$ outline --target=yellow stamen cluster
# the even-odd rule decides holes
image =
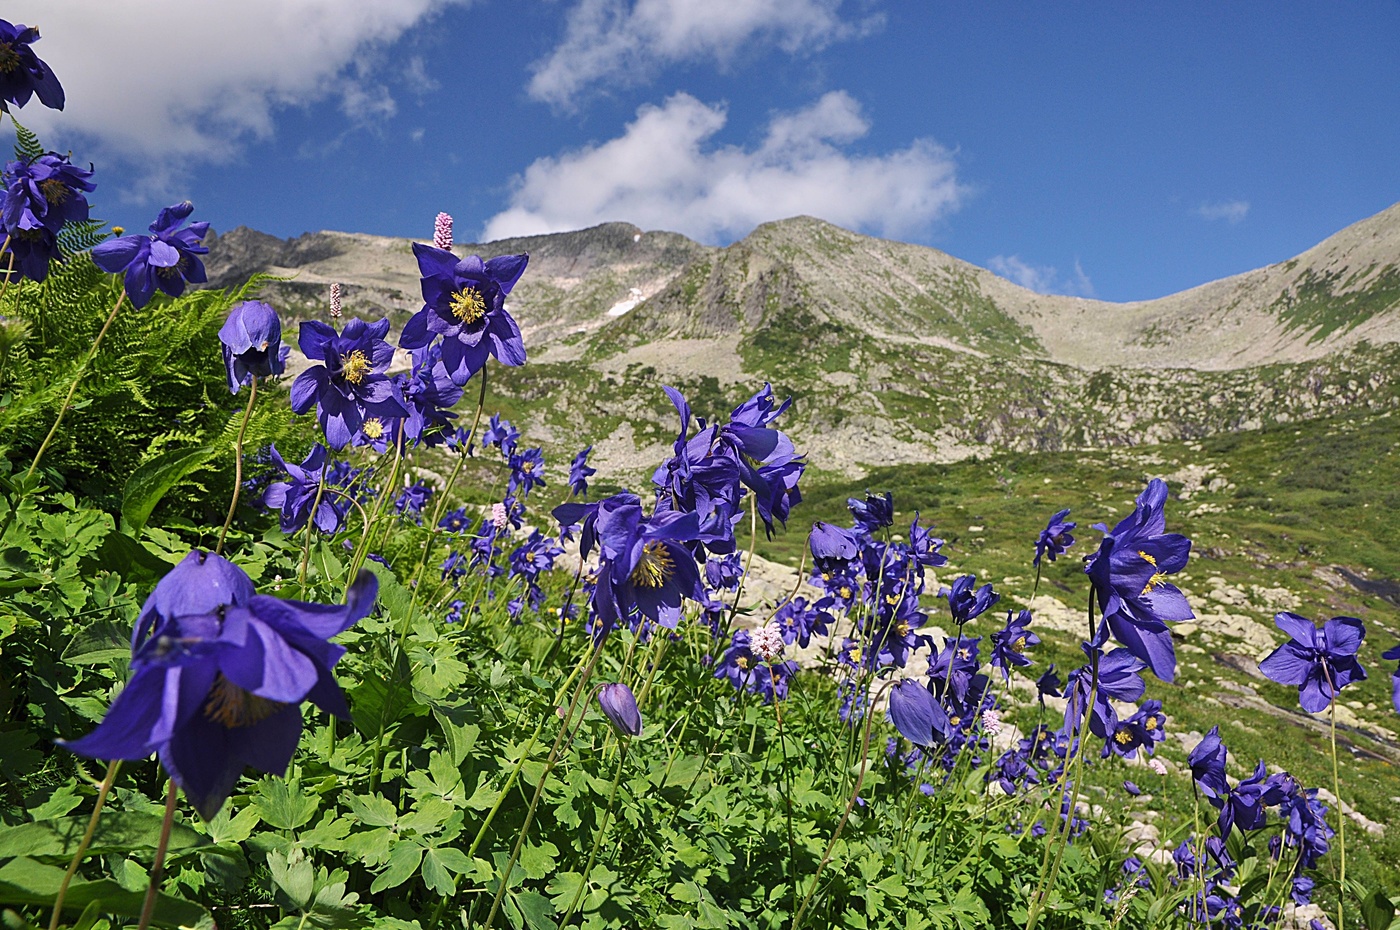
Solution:
[[[20,57],[14,50],[11,44],[7,43],[0,43],[0,71],[7,74],[13,72],[20,64]]]
[[[852,647],[848,652],[848,657],[852,663],[857,666],[861,664],[863,653],[861,648],[857,646],[858,647]]]
[[[644,544],[641,554],[629,578],[635,586],[654,588],[663,586],[673,575],[675,566],[671,555],[662,542],[653,541]]]
[[[1114,740],[1121,745],[1125,745],[1133,740],[1132,732],[1126,729],[1118,729],[1114,735]]]
[[[50,178],[40,183],[39,187],[46,201],[50,204],[56,205],[62,203],[67,199],[71,192],[68,186],[56,178]]]
[[[221,673],[216,678],[204,704],[204,715],[210,720],[229,729],[252,726],[270,717],[288,705],[257,696],[234,684]]]
[[[1011,644],[1011,649],[1014,653],[1023,654],[1026,648],[1027,642],[1027,638],[1024,636],[1020,636]]]
[[[342,374],[346,381],[357,385],[363,382],[372,371],[373,365],[365,353],[360,350],[354,350],[344,359],[342,367]]]
[[[747,670],[749,663],[748,657],[742,656],[737,656],[735,659],[735,665],[742,670]]]
[[[839,588],[838,592],[843,600],[848,600],[852,598],[853,592],[849,586],[844,585]]]
[[[1155,715],[1147,717],[1144,723],[1145,727],[1150,730],[1154,730],[1158,728],[1159,724],[1158,719]]]
[[[377,418],[372,417],[365,420],[362,426],[362,431],[366,437],[372,440],[376,440],[384,436],[385,430],[383,423]]]
[[[1142,594],[1146,594],[1158,585],[1164,583],[1166,579],[1166,574],[1161,572],[1154,572],[1149,578],[1143,589]],[[1158,568],[1156,558],[1144,551],[1139,550],[1138,554],[1154,568]]]
[[[450,308],[454,316],[463,323],[470,324],[480,321],[487,313],[485,301],[480,291],[473,287],[466,287],[452,294],[450,301]]]

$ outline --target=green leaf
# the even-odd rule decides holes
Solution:
[[[1363,919],[1367,930],[1389,930],[1396,917],[1396,909],[1386,894],[1380,889],[1374,889],[1369,894],[1359,895]]]
[[[70,859],[80,842],[90,818],[85,815],[43,820],[0,829],[0,858],[24,857]],[[145,813],[108,810],[100,818],[88,853],[100,855],[125,852],[135,849],[155,849],[158,843],[163,817]],[[181,850],[210,844],[210,840],[184,824],[173,824],[168,849]]]
[[[66,870],[21,857],[0,866],[0,904],[52,907]],[[123,889],[112,879],[93,881],[75,881],[70,884],[65,897],[65,911],[81,913],[92,903],[99,900],[102,912],[135,918],[140,915],[145,896],[145,892],[130,892]],[[153,920],[157,926],[214,928],[211,916],[200,906],[161,892],[157,897]]]
[[[393,803],[379,794],[374,795],[348,795],[345,799],[352,812],[366,825],[381,827],[393,826],[399,818]]]
[[[421,873],[425,886],[431,891],[444,897],[449,897],[455,894],[456,888],[455,880],[439,855],[442,850],[430,848],[423,854]]]
[[[306,860],[303,851],[294,847],[285,854],[277,850],[270,851],[267,856],[267,863],[274,884],[281,890],[292,907],[304,910],[310,901],[314,888],[314,870],[312,864]]]
[[[132,536],[138,535],[158,503],[170,489],[206,463],[216,451],[213,447],[203,446],[198,448],[175,450],[161,454],[137,468],[128,479],[123,491],[121,514],[121,531]]]
[[[260,782],[251,802],[265,823],[277,829],[293,830],[309,822],[319,807],[319,799],[314,796],[308,796],[301,791],[299,784],[292,784],[277,776],[268,776]]]
[[[552,843],[546,841],[539,845],[526,844],[522,850],[519,860],[519,864],[529,879],[539,879],[544,877],[552,871],[559,853],[558,848]]]
[[[424,848],[410,841],[401,841],[393,847],[385,870],[376,877],[371,885],[370,892],[375,893],[401,885],[418,871],[424,852]]]

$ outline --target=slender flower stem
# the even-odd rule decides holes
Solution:
[[[65,874],[57,894],[49,925],[49,930],[57,930],[63,904],[68,888],[88,849],[95,833],[101,811],[121,764],[121,760],[111,760],[109,764],[104,778],[99,787],[96,803],[83,837]]]
[[[304,531],[303,549],[299,572],[300,597],[304,599],[306,595],[308,567],[309,565],[312,536],[315,529],[320,504],[326,487],[326,474],[329,467],[329,460],[323,463],[318,481],[318,489]],[[351,583],[347,582],[346,592],[348,591]],[[358,573],[352,572],[352,578]]]
[[[164,873],[164,864],[177,801],[177,788],[172,777],[169,781],[164,815],[154,863],[150,875],[150,883],[147,889],[137,930],[145,930],[149,927],[158,896],[159,889]]]
[[[242,475],[243,445],[257,395],[257,377],[253,376],[251,383],[248,400],[235,445],[235,480],[228,512],[216,545],[215,554],[221,554],[226,536],[234,516],[241,491]]]
[[[861,767],[853,790],[844,812],[836,827],[813,876],[811,884],[794,917],[791,930],[799,930],[803,918],[819,883],[820,877],[831,858],[834,847],[858,799],[869,762],[868,752],[871,730],[874,715],[868,708],[865,717],[865,727],[863,739]],[[870,700],[871,706],[878,702],[879,694]],[[891,683],[884,686],[887,690]]]
[[[1330,736],[1333,776],[1333,792],[1336,798],[1337,814],[1337,834],[1339,854],[1339,878],[1337,916],[1337,930],[1344,930],[1344,902],[1347,891],[1346,880],[1345,814],[1341,795],[1336,737],[1336,705],[1339,697],[1337,688],[1333,685],[1330,670],[1324,661],[1323,667],[1332,695],[1330,706]]]
[[[599,825],[595,833],[593,843],[575,894],[563,918],[557,925],[562,928],[567,927],[583,896],[591,870],[596,861],[597,855],[610,823],[611,816],[627,755],[627,751],[630,746],[630,738],[622,741],[617,767],[611,785],[607,803]]]
[[[566,737],[571,731],[571,722],[580,697],[584,692],[591,674],[602,651],[601,643],[594,646],[582,677],[576,686],[555,742],[536,787],[526,812],[525,818],[508,861],[502,873],[497,891],[487,918],[483,926],[488,930],[492,927],[526,837],[533,822],[533,816]]]
[[[781,771],[785,806],[789,860],[790,883],[793,912],[796,913],[798,888],[797,887],[797,873],[791,792],[782,713],[777,689],[776,674],[769,663],[770,682],[774,699],[773,703],[778,733],[778,740],[782,757],[782,767]]]
[[[79,369],[60,408],[54,423],[42,443],[26,474],[27,478],[34,475],[47,449],[57,433],[69,406],[84,375],[98,352],[101,342],[126,298],[126,292],[124,288],[116,303],[98,333],[89,352]]]

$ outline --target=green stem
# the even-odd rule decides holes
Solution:
[[[121,764],[121,760],[111,760],[109,764],[104,778],[99,787],[96,803],[85,832],[65,874],[57,894],[49,925],[49,930],[56,930],[68,888],[90,845],[104,804]]]
[[[591,849],[576,892],[563,918],[558,924],[561,929],[567,926],[583,896],[588,879],[609,825],[612,812],[623,771],[627,753],[630,744],[630,740],[623,740],[614,777],[611,784],[608,800],[599,825],[596,831]]]
[[[778,740],[782,757],[782,777],[786,819],[789,860],[790,883],[793,913],[795,914],[798,904],[797,873],[791,792],[788,769],[788,758],[786,752],[783,719],[777,689],[776,675],[769,663],[770,680],[774,699],[773,703],[778,733]]]
[[[215,550],[215,554],[221,554],[226,536],[234,516],[241,491],[242,473],[243,447],[247,429],[257,396],[257,378],[255,374],[251,380],[248,401],[235,445],[235,479],[232,496],[226,518],[220,532]]]
[[[147,930],[151,922],[164,872],[164,864],[177,801],[177,787],[172,778],[169,782],[164,815],[154,863],[150,875],[150,883],[146,892],[137,930]]]
[[[124,288],[116,303],[103,324],[71,385],[52,426],[42,443],[26,474],[26,479],[34,475],[47,449],[57,433],[70,404],[82,379],[97,353],[102,340],[110,327],[127,295]]]
[[[557,760],[566,735],[570,732],[570,725],[580,697],[584,691],[602,650],[601,643],[594,646],[587,666],[582,677],[576,686],[562,724],[528,807],[524,820],[508,861],[502,873],[497,891],[484,926],[489,930],[492,926],[532,822],[534,814],[548,779]]]
[[[1330,738],[1334,787],[1333,792],[1336,797],[1337,813],[1337,834],[1339,854],[1339,878],[1337,920],[1337,930],[1344,930],[1344,902],[1347,891],[1346,880],[1346,850],[1344,833],[1346,816],[1341,795],[1336,737],[1336,705],[1338,698],[1337,689],[1332,685],[1330,671],[1324,662],[1324,669],[1332,695],[1330,706]]]

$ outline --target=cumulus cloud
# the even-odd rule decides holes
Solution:
[[[999,255],[989,259],[988,268],[997,274],[1023,287],[1041,294],[1054,294],[1085,297],[1094,297],[1094,289],[1091,281],[1078,260],[1075,261],[1073,275],[1062,276],[1054,266],[1033,265],[1014,255],[1009,256]]]
[[[387,86],[376,79],[379,48],[398,39],[408,29],[455,0],[243,0],[238,4],[181,0],[129,0],[95,3],[85,0],[15,0],[4,14],[12,21],[39,26],[43,37],[36,48],[65,85],[68,107],[61,113],[29,106],[22,118],[51,145],[83,147],[83,159],[116,158],[143,165],[154,178],[193,161],[224,162],[235,155],[243,143],[272,137],[276,109],[336,97],[351,122],[369,123],[392,115],[397,107]],[[429,78],[410,74],[421,87]]]
[[[626,221],[648,228],[678,231],[710,243],[746,234],[758,223],[808,213],[842,226],[898,237],[918,233],[959,207],[968,190],[958,182],[952,153],[930,139],[918,139],[906,148],[880,155],[850,154],[841,147],[866,135],[870,125],[850,94],[829,92],[809,107],[772,118],[763,141],[756,149],[708,144],[727,121],[723,105],[707,105],[687,94],[677,93],[660,106],[644,105],[620,137],[534,162],[514,182],[508,208],[488,220],[483,233],[487,240],[576,229],[608,221]]]
[[[850,20],[839,15],[843,0],[602,0],[579,0],[568,15],[563,41],[535,65],[528,89],[532,97],[564,108],[572,105],[577,95],[591,85],[643,82],[664,64],[710,59],[724,68],[739,50],[753,44],[772,44],[791,54],[816,51],[832,43],[869,33],[884,24],[879,15]]]
[[[1246,217],[1250,208],[1249,202],[1241,200],[1232,200],[1228,201],[1202,203],[1194,212],[1206,220],[1224,220],[1233,225],[1242,222]]]

